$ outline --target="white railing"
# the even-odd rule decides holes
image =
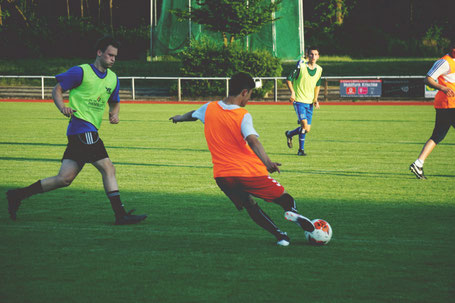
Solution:
[[[43,100],[44,98],[44,90],[45,88],[44,79],[49,79],[56,78],[53,76],[26,76],[8,75],[0,75],[0,78],[18,78],[37,79],[41,79],[41,95]]]
[[[215,80],[219,81],[221,80],[226,81],[226,97],[229,92],[229,77],[145,77],[133,76],[131,77],[119,77],[119,80],[131,80],[132,99],[136,101],[136,95],[135,80],[173,80],[177,81],[177,87],[178,101],[182,101],[182,81],[201,80]],[[321,77],[325,84],[323,87],[325,91],[323,94],[327,97],[328,91],[328,82],[333,81],[347,79],[421,79],[426,78],[423,76],[330,76],[326,77]],[[0,78],[16,78],[37,79],[41,79],[41,96],[43,100],[45,96],[44,92],[45,88],[44,79],[54,79],[54,76],[31,76],[9,75],[0,75]],[[278,90],[278,80],[285,80],[287,77],[255,77],[255,79],[268,80],[274,80],[274,101],[277,102]]]

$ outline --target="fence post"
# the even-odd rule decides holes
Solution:
[[[326,79],[328,78],[324,79],[324,101],[328,101],[328,79]]]
[[[178,101],[181,101],[181,78],[178,78]]]
[[[226,78],[226,97],[230,96],[229,95],[229,78]]]
[[[277,79],[275,76],[274,81],[274,101],[277,102],[278,102],[278,97],[277,93],[278,95]]]
[[[41,79],[41,84],[42,98],[43,99],[45,98],[44,93],[44,76],[42,76]]]
[[[134,101],[135,99],[135,79],[136,78],[132,77],[132,85],[131,83],[132,87],[132,97]]]

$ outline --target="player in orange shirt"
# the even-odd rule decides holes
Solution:
[[[436,62],[427,74],[425,81],[426,84],[438,90],[434,100],[434,107],[436,111],[435,125],[430,139],[428,139],[415,162],[410,165],[410,169],[418,179],[426,179],[423,169],[423,165],[426,159],[437,145],[444,139],[451,126],[455,128],[455,38],[451,43],[448,53]]]
[[[290,240],[286,233],[281,231],[272,220],[251,197],[254,196],[279,205],[284,209],[286,219],[295,222],[305,230],[310,232],[314,230],[314,226],[310,220],[298,213],[294,199],[284,189],[277,181],[270,177],[269,173],[280,172],[279,168],[281,164],[270,160],[258,138],[258,133],[254,130],[251,114],[244,108],[250,99],[253,90],[256,86],[255,82],[249,74],[243,73],[237,73],[229,80],[229,96],[221,101],[207,103],[197,110],[189,112],[183,115],[177,115],[170,118],[173,123],[201,120],[204,124],[204,130],[207,144],[212,156],[213,170],[215,181],[220,188],[231,200],[239,211],[245,208],[254,222],[276,237],[278,245],[285,246],[289,245]]]

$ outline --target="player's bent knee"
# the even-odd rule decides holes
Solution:
[[[61,187],[66,187],[70,186],[73,181],[75,178],[75,176],[67,175],[59,175],[58,178],[58,182]]]
[[[257,208],[257,206],[258,206],[256,201],[250,197],[249,198],[245,200],[242,202],[243,206],[247,211],[251,210],[255,208]]]
[[[445,137],[447,133],[443,134],[438,134],[436,135],[434,134],[430,137],[431,141],[432,139],[437,146]]]

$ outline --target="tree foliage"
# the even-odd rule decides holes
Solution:
[[[223,41],[225,46],[233,42],[237,39],[259,31],[264,25],[278,19],[274,17],[274,13],[279,9],[283,0],[277,0],[273,1],[267,0],[197,0],[196,3],[200,6],[185,10],[178,9],[170,11],[181,21],[191,19],[192,21],[205,26],[209,30],[222,33]]]
[[[125,6],[125,1],[113,0],[68,0],[64,1],[46,0],[0,0],[0,10],[1,14],[0,31],[0,57],[6,58],[39,57],[93,57],[93,45],[98,38],[106,34],[113,34],[122,44],[119,54],[122,58],[144,58],[149,47],[150,31],[149,25],[145,18],[141,18],[139,12],[131,11],[131,5]],[[133,12],[134,19],[130,17]]]
[[[231,76],[237,72],[245,72],[249,73],[254,77],[277,77],[281,76],[282,68],[280,60],[266,51],[248,51],[235,42],[226,47],[216,43],[212,40],[203,38],[201,41],[193,41],[190,47],[181,54],[182,64],[180,75],[186,77],[227,77]],[[225,81],[215,81],[199,80],[195,86],[195,82],[183,82],[182,87],[184,95],[193,96],[203,96],[207,95],[218,96],[223,96],[226,90]],[[264,97],[266,93],[273,89],[273,81],[265,82],[263,87],[254,91],[254,97]]]

